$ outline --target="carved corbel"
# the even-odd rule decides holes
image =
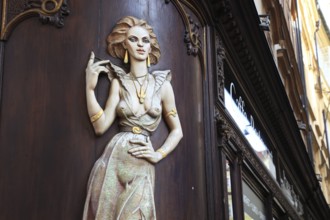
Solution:
[[[232,135],[232,133],[230,127],[226,121],[217,108],[215,110],[215,117],[214,115],[216,122],[218,137],[218,146],[223,148],[228,141]]]
[[[46,24],[50,24],[59,27],[64,27],[64,17],[69,15],[69,11],[67,1],[69,0],[6,0],[2,0],[2,16],[1,27],[0,40],[7,40],[10,34],[17,25],[24,20],[30,17],[39,16],[42,23]]]
[[[242,166],[246,155],[246,152],[241,150],[240,149],[237,153],[237,161],[239,166]]]

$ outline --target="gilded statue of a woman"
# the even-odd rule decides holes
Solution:
[[[147,67],[158,62],[160,55],[160,50],[156,36],[150,26],[143,20],[128,16],[121,19],[116,25],[108,37],[108,51],[111,56],[122,59],[124,63],[129,63],[130,69],[128,73],[108,60],[95,61],[95,56],[92,52],[86,68],[86,92],[88,112],[96,134],[101,135],[110,127],[116,118],[118,119],[120,132],[109,141],[101,157],[96,161],[90,175],[83,217],[84,220],[96,219],[101,220],[129,220],[142,219],[147,220],[156,219],[156,213],[154,201],[155,164],[172,152],[182,138],[182,131],[180,121],[176,109],[174,94],[170,81],[171,77],[170,70],[149,72]],[[95,96],[95,88],[98,81],[98,77],[101,72],[107,73],[111,82],[108,99],[103,110]],[[150,136],[157,128],[163,116],[169,129],[169,135],[161,146],[155,146],[156,152],[150,140]]]

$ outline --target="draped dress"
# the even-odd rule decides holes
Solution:
[[[156,71],[148,75],[149,79],[154,81],[153,91],[151,99],[151,107],[144,113],[140,115],[135,115],[131,103],[131,97],[137,94],[131,94],[127,88],[127,83],[132,78],[120,68],[112,64],[110,67],[109,79],[117,78],[120,83],[121,90],[120,100],[117,106],[116,111],[120,127],[127,128],[114,136],[107,145],[102,155],[95,163],[90,175],[87,188],[87,194],[83,216],[83,220],[133,220],[137,219],[148,220],[156,220],[156,213],[154,201],[154,193],[155,171],[154,165],[144,159],[137,158],[128,153],[128,150],[135,146],[129,140],[137,139],[149,142],[149,134],[156,130],[161,120],[162,115],[162,111],[160,91],[162,86],[166,80],[170,80],[170,71]],[[142,133],[136,132],[128,130],[131,128],[137,128],[145,132]]]

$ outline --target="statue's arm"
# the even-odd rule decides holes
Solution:
[[[164,119],[168,126],[170,131],[168,136],[163,144],[157,151],[160,155],[161,153],[161,158],[163,158],[175,149],[179,142],[182,138],[183,134],[180,121],[179,116],[176,111],[175,98],[174,94],[173,89],[169,81],[165,81],[161,91],[163,110]]]
[[[116,115],[116,107],[119,101],[119,95],[120,87],[119,83],[117,79],[112,80],[109,92],[109,96],[105,106],[104,111],[99,104],[96,98],[95,93],[95,88],[97,84],[99,74],[102,72],[107,72],[109,71],[106,67],[102,66],[110,61],[101,61],[94,63],[94,53],[92,53],[86,69],[86,96],[88,113],[94,128],[95,134],[99,135],[103,134],[111,125],[115,119]]]

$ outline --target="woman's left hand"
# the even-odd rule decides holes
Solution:
[[[139,145],[137,146],[132,148],[127,152],[129,153],[133,156],[140,159],[145,159],[150,162],[155,164],[155,163],[159,162],[162,158],[162,155],[159,153],[154,151],[154,150],[149,139],[149,137],[147,141],[148,142],[138,139],[134,139],[130,140],[131,145],[132,144]]]

